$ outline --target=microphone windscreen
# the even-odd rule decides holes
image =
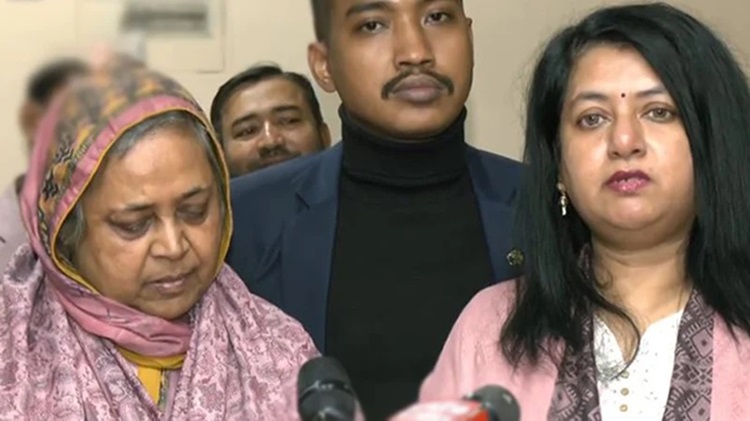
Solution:
[[[304,393],[317,386],[321,383],[336,384],[342,385],[344,389],[349,389],[350,380],[342,365],[335,359],[327,357],[318,357],[310,360],[303,364],[298,373],[298,397],[301,399]]]
[[[342,365],[337,360],[327,357],[318,357],[303,364],[298,374],[298,411],[303,421],[316,420],[343,421],[353,421],[356,415],[357,401],[348,376]]]
[[[488,385],[481,388],[470,394],[467,398],[481,403],[492,415],[495,420],[502,421],[520,421],[520,407],[514,396],[507,390],[501,387],[492,385]]]

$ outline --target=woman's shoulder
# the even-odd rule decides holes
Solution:
[[[486,288],[477,293],[470,303],[477,306],[491,306],[496,308],[499,307],[504,310],[509,310],[515,299],[518,279],[511,279],[509,280],[503,281]]]
[[[501,328],[507,320],[515,301],[517,284],[518,280],[510,279],[493,285],[482,290],[473,297],[465,307],[456,323],[456,328],[462,330],[462,337],[474,333],[482,334],[488,330],[492,330],[497,334],[494,339],[496,340]]]
[[[515,302],[517,279],[504,281],[484,289],[475,295],[465,307],[455,323],[449,340],[446,344],[446,349],[450,344],[455,346],[456,355],[459,359],[470,360],[472,364],[493,366],[506,365],[507,363],[501,351],[500,340],[501,332],[511,313]]]
[[[484,289],[471,300],[459,317],[452,330],[435,367],[423,383],[420,392],[420,401],[431,401],[456,398],[470,393],[483,386],[492,385],[502,386],[515,396],[529,419],[543,419],[547,406],[539,403],[551,401],[556,372],[554,365],[540,365],[530,366],[523,364],[515,366],[505,358],[500,342],[501,332],[513,309],[516,295],[517,280],[508,280]]]
[[[487,383],[502,383],[511,367],[505,360],[501,351],[499,339],[502,327],[507,319],[516,293],[516,280],[508,280],[486,288],[475,295],[465,307],[455,323],[434,369],[422,385],[420,400],[430,400],[451,398],[468,393]]]

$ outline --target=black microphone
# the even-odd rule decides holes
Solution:
[[[520,405],[512,394],[507,390],[501,387],[492,385],[488,385],[483,387],[468,395],[465,399],[479,402],[485,408],[490,415],[493,421],[520,421]]]
[[[328,357],[319,357],[307,361],[300,369],[298,375],[298,411],[302,421],[355,421],[358,407],[357,399],[349,378],[341,364],[335,359]]]
[[[497,386],[489,385],[481,388],[459,400],[443,401],[435,401],[415,404],[398,413],[389,419],[389,421],[407,421],[430,420],[453,421],[520,421],[520,406],[512,394],[504,388]]]

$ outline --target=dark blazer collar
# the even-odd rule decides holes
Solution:
[[[315,165],[310,166],[307,170],[301,172],[293,179],[292,183],[299,198],[307,207],[312,207],[323,202],[336,198],[338,194],[338,182],[341,169],[342,153],[342,145],[340,142],[326,151],[322,152]]]

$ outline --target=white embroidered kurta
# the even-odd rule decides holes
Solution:
[[[617,377],[613,377],[626,366],[616,338],[613,333],[600,319],[596,318],[594,325],[594,336],[595,356],[598,373],[598,389],[602,421],[662,421],[669,392],[674,363],[674,355],[682,311],[655,322],[649,326],[641,339],[640,347],[633,363]]]

